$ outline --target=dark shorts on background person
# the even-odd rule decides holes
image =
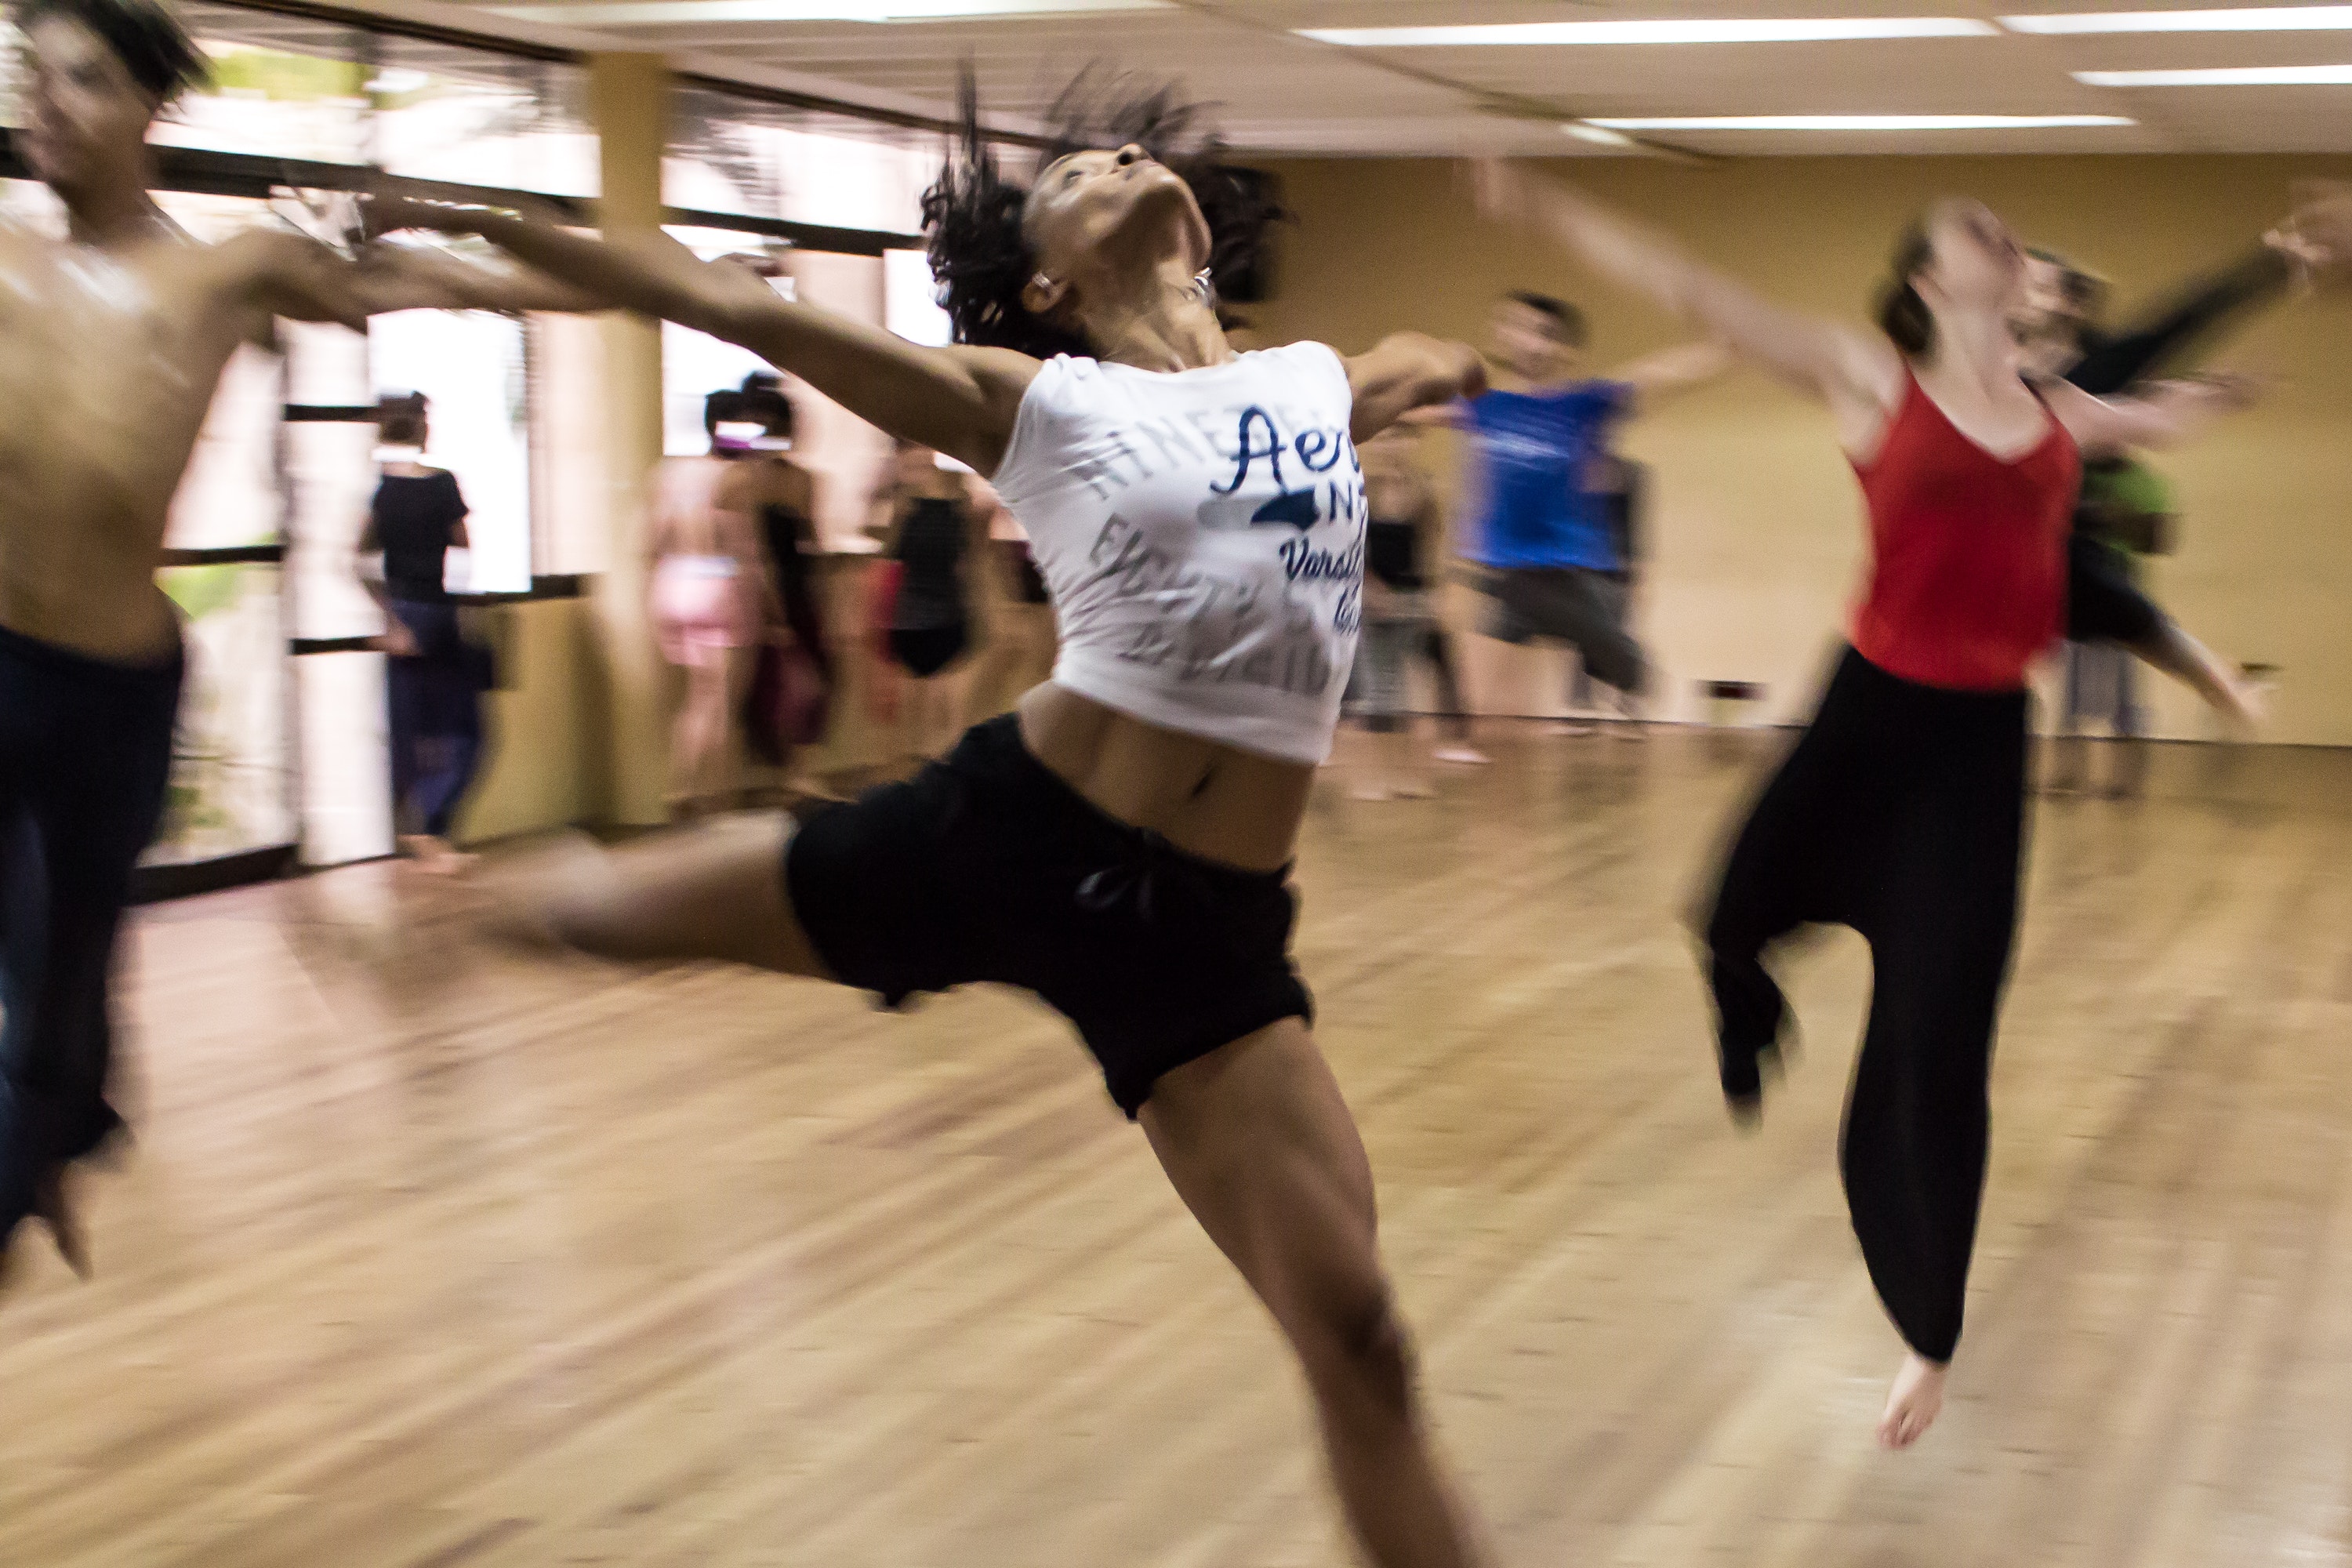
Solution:
[[[1202,859],[1100,811],[1032,755],[1011,713],[971,729],[951,752],[907,781],[884,785],[811,817],[787,847],[783,873],[795,917],[833,977],[898,1006],[912,995],[986,982],[1026,988],[1069,1019],[1097,1060],[1113,1100],[1132,1119],[1161,1075],[1288,1016],[1312,1020],[1312,1001],[1288,954],[1296,908],[1286,871],[1252,871]]]
[[[962,656],[969,645],[969,628],[961,624],[945,626],[912,628],[891,628],[887,634],[887,645],[891,658],[917,679],[929,679],[939,674]]]
[[[177,648],[164,660],[138,667],[111,663],[0,629],[0,1250],[28,1211],[46,1172],[94,1152],[121,1123],[106,1099],[112,1045],[110,989],[114,946],[134,867],[156,831],[168,787],[184,663]]]
[[[2132,579],[2129,562],[2112,548],[2077,528],[2069,537],[2065,638],[2077,642],[2108,641],[2128,645],[2141,644],[2157,635],[2168,621],[2165,614]]]
[[[1622,691],[1640,692],[1645,682],[1645,662],[1641,649],[1625,626],[1629,588],[1622,575],[1587,568],[1517,568],[1490,572],[1482,585],[1490,601],[1483,630],[1490,637],[1516,646],[1544,637],[1574,646],[1593,678]]]

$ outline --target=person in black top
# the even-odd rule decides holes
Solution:
[[[1463,699],[1445,628],[1437,616],[1436,584],[1427,564],[1443,545],[1443,520],[1433,489],[1413,456],[1419,427],[1399,426],[1360,446],[1367,493],[1364,615],[1349,690],[1349,708],[1374,735],[1408,735],[1412,725],[1406,710],[1409,664],[1417,656],[1429,662],[1434,678],[1437,704],[1450,737],[1433,754],[1437,761],[1477,764],[1488,760],[1469,745],[1469,717]],[[1433,794],[1430,784],[1408,762],[1406,743],[1381,742],[1381,767],[1361,779],[1352,792],[1358,799],[1417,798]]]
[[[362,557],[382,553],[382,582],[361,576],[386,613],[387,687],[394,815],[412,827],[398,841],[427,870],[449,873],[467,863],[448,841],[452,823],[477,771],[482,742],[478,698],[490,683],[487,655],[461,637],[457,611],[446,586],[448,551],[469,548],[467,505],[454,474],[416,461],[429,437],[426,399],[413,394],[380,401],[378,421],[382,443],[395,451],[383,463],[360,546]]]
[[[2098,321],[2107,293],[2105,281],[2050,250],[2030,252],[2025,309],[2012,323],[2031,371],[2105,397],[2173,367],[2231,319],[2284,298],[2352,251],[2352,196],[2328,187],[2315,193],[2246,255],[2217,275],[2182,286],[2165,305],[2126,330],[2109,331]],[[2066,636],[2073,642],[2114,641],[2189,685],[2236,727],[2246,728],[2258,717],[2252,690],[2234,669],[2193,637],[2141,590],[2112,553],[2102,547],[2079,510],[2070,542]]]
[[[966,560],[986,542],[987,510],[979,505],[968,470],[941,466],[937,452],[902,439],[896,443],[889,475],[876,499],[873,528],[899,571],[882,647],[889,661],[908,677],[904,718],[908,733],[908,755],[936,756],[961,731],[964,688],[961,665],[971,643]]]

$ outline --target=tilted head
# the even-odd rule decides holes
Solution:
[[[958,342],[1004,347],[1036,355],[1099,353],[1086,326],[1090,304],[1146,296],[1156,282],[1242,267],[1278,212],[1217,162],[1220,144],[1203,126],[1201,111],[1164,87],[1142,89],[1129,80],[1089,70],[1065,92],[1048,117],[1055,133],[1033,182],[1025,186],[1004,175],[979,122],[976,91],[968,76],[963,86],[961,142],[922,201],[929,255]],[[1201,302],[1214,303],[1204,279]]]
[[[1495,358],[1520,376],[1535,381],[1549,381],[1573,374],[1581,364],[1588,340],[1587,321],[1579,308],[1552,296],[1523,289],[1506,296],[1496,302],[1490,323],[1490,347]]]
[[[1937,321],[1979,316],[2008,323],[2023,305],[2026,261],[2024,250],[2006,224],[1981,203],[1967,198],[1948,198],[1936,204],[1899,237],[1891,263],[1892,278],[1881,293],[1878,315],[1881,327],[1906,355],[1925,355],[1934,351]]]
[[[145,133],[155,116],[184,91],[206,79],[205,59],[175,18],[153,0],[21,0],[13,16],[22,38],[23,123],[16,143],[35,175],[67,195],[110,181],[136,180],[143,175]]]

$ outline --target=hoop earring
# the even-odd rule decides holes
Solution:
[[[1216,302],[1217,297],[1211,268],[1204,267],[1195,276],[1192,283],[1192,290],[1196,300],[1202,304],[1213,308]]]

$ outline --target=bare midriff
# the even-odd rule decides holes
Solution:
[[[1180,850],[1206,859],[1254,870],[1277,870],[1291,860],[1315,771],[1311,766],[1276,760],[1150,725],[1049,682],[1032,689],[1018,706],[1023,742],[1038,760],[1098,809],[1129,825],[1155,831]]]

